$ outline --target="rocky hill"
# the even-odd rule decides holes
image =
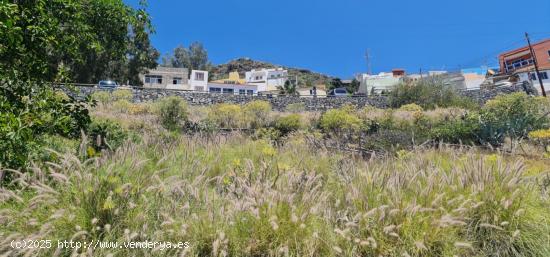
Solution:
[[[276,68],[280,67],[289,71],[289,76],[294,79],[297,75],[300,87],[304,87],[314,85],[326,85],[333,77],[324,74],[318,73],[305,69],[287,67],[266,62],[258,61],[247,58],[238,58],[227,63],[213,66],[211,70],[211,79],[215,80],[225,78],[228,76],[229,72],[237,71],[243,78],[246,71],[249,71],[253,69],[272,68]]]

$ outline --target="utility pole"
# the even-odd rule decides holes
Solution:
[[[369,50],[368,48],[365,55],[367,63],[368,71],[367,70],[368,75],[372,75],[371,64],[370,48]]]
[[[539,69],[537,60],[535,52],[532,47],[528,33],[526,32],[525,34],[528,44],[535,68],[536,73],[538,78],[543,96],[546,97],[546,94],[545,90]]]

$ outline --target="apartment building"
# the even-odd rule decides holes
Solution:
[[[284,85],[288,79],[288,71],[281,68],[275,69],[264,69],[256,70],[254,69],[245,73],[245,78],[246,84],[257,85],[259,91],[276,91],[280,87],[284,86]]]
[[[499,56],[500,69],[501,73],[511,74],[512,73],[527,71],[530,71],[534,69],[534,61],[535,59],[532,55],[530,50],[527,44],[526,46],[502,53]],[[547,39],[533,44],[532,45],[536,58],[536,60],[541,70],[550,70],[550,39]]]
[[[528,46],[526,46],[499,54],[500,72],[504,74],[513,75],[518,77],[520,82],[527,82],[535,86],[540,92],[539,83],[539,75],[541,79],[546,86],[546,89],[550,89],[550,38],[542,41],[532,44],[533,52],[536,54],[533,56]],[[540,74],[536,74],[534,63],[535,59],[539,67]]]

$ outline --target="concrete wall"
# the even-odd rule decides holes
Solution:
[[[359,107],[370,106],[374,106],[380,108],[388,108],[388,98],[383,96],[363,97],[332,97],[324,98],[302,97],[275,97],[271,98],[267,96],[246,96],[236,95],[214,94],[184,91],[155,89],[133,89],[133,102],[143,102],[154,101],[164,97],[175,95],[184,98],[190,105],[210,105],[220,103],[244,104],[254,100],[264,100],[270,102],[275,110],[284,110],[290,104],[302,103],[308,111],[321,111],[329,109],[338,108],[346,104],[351,104]],[[481,104],[494,97],[500,94],[506,94],[516,92],[524,92],[523,86],[519,85],[515,86],[498,88],[489,90],[477,90],[463,91],[462,94],[473,99]],[[77,97],[84,97],[96,91],[100,91],[102,89],[82,87]],[[527,88],[536,94],[536,89],[531,87]]]

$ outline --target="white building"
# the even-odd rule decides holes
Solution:
[[[257,85],[260,92],[267,91],[276,91],[280,87],[284,86],[284,85],[288,79],[288,71],[281,68],[271,69],[252,70],[245,73],[245,78],[246,84]]]
[[[192,70],[191,75],[189,82],[189,86],[190,90],[202,92],[200,91],[206,91],[208,88],[208,78],[209,74],[208,71],[194,70]]]
[[[208,88],[208,93],[234,94],[232,95],[257,95],[259,91],[257,85],[238,84],[234,84],[212,83],[208,83],[207,89]]]
[[[542,94],[542,89],[541,91],[539,79],[536,73],[536,71],[532,70],[534,71],[526,71],[518,72],[515,74],[519,77],[519,82],[523,82],[526,81],[530,84],[534,86],[539,92],[539,94]],[[541,78],[546,92],[550,91],[550,70],[540,70],[540,78]]]
[[[170,89],[188,90],[188,68],[179,68],[157,67],[159,68],[149,70],[144,74],[140,74],[140,78],[143,84],[144,89],[145,88]]]
[[[210,82],[208,81],[209,75],[209,71],[196,70],[192,70],[191,75],[189,81],[189,90],[201,92],[216,93],[226,94],[243,95],[257,95],[260,91],[258,85],[244,84],[240,84],[234,79],[238,79],[238,73],[232,73],[229,79],[221,80]]]
[[[360,82],[360,86],[358,92],[358,93],[362,94],[371,95],[372,93],[379,94],[383,92],[387,92],[393,90],[393,88],[401,82],[403,78],[402,76],[397,76],[392,73],[383,72],[376,75],[362,74],[357,77]]]

